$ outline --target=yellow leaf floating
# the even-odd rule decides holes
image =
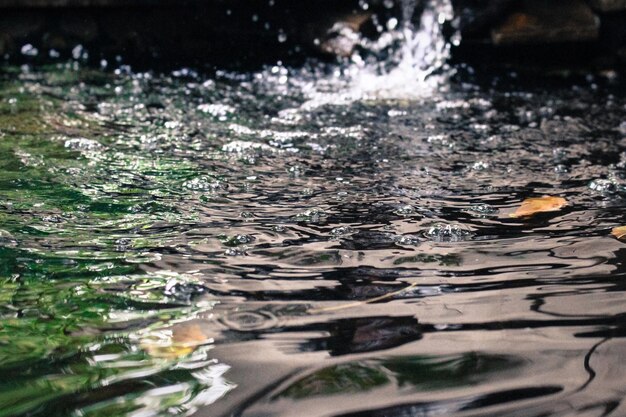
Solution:
[[[616,227],[612,229],[611,234],[619,240],[622,241],[626,241],[626,226],[619,226],[621,227]]]
[[[210,340],[210,338],[198,324],[179,324],[174,326],[169,335],[168,332],[158,332],[144,339],[141,344],[142,348],[153,357],[168,359],[174,359],[189,355],[194,352],[196,348]]]
[[[563,207],[567,205],[567,201],[563,197],[545,196],[537,198],[529,198],[524,200],[519,208],[512,214],[509,216],[515,218],[532,216],[537,213],[544,212],[551,212],[560,210]]]

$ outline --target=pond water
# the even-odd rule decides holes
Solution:
[[[297,70],[276,65],[253,73],[176,71],[136,73],[126,66],[101,71],[73,63],[36,67],[3,65],[0,73],[0,416],[436,416],[622,416],[626,414],[626,245],[610,235],[612,227],[626,225],[626,88],[621,78],[612,72],[582,76],[525,78],[512,73],[480,74],[464,65],[430,67],[445,54],[446,45],[438,43],[434,57],[420,51],[420,61],[381,76],[366,61],[332,66],[313,63]],[[561,210],[511,218],[524,199],[546,195],[564,198],[568,203]]]

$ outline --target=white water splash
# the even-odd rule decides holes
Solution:
[[[382,72],[377,71],[364,65],[356,75],[354,79],[354,87],[364,98],[408,98],[421,95],[432,90],[441,80],[432,76],[436,71],[443,68],[450,55],[450,45],[446,40],[443,33],[443,24],[453,19],[451,0],[432,0],[428,2],[421,15],[419,27],[415,28],[410,21],[415,9],[415,0],[404,0],[403,5],[403,24],[398,33],[393,33],[389,36],[401,36],[401,46],[393,58],[398,63],[389,70]]]
[[[403,21],[398,25],[396,20],[388,22],[393,29],[385,33],[375,42],[363,40],[361,46],[371,53],[386,56],[382,63],[365,58],[357,54],[353,56],[350,64],[337,67],[332,74],[321,74],[311,69],[292,72],[282,67],[274,67],[268,72],[259,75],[260,80],[274,82],[277,88],[282,89],[289,95],[298,90],[306,99],[298,111],[306,111],[326,105],[343,105],[362,100],[410,99],[427,97],[445,80],[445,75],[437,75],[445,72],[445,66],[450,54],[450,43],[444,36],[443,29],[444,24],[453,18],[451,0],[429,0],[425,6],[418,27],[413,25],[412,18],[418,0],[403,0],[402,7]],[[456,35],[449,41],[455,43],[459,41]]]

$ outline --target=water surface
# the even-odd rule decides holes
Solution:
[[[123,66],[116,70],[94,70],[72,63],[39,68],[2,66],[0,82],[0,416],[424,416],[618,416],[626,414],[625,244],[610,235],[611,228],[626,224],[626,88],[613,72],[576,77],[523,80],[513,72],[478,77],[464,65],[407,79],[395,74],[382,79],[356,65],[291,69],[276,65],[256,73],[136,72]],[[569,202],[562,210],[521,218],[510,217],[525,198],[558,195]]]

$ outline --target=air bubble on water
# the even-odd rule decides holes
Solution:
[[[224,182],[208,176],[201,176],[184,182],[182,187],[195,191],[215,191],[224,190],[228,189],[228,184]]]
[[[340,226],[342,227],[337,227],[331,230],[330,234],[335,237],[338,237],[348,235],[354,233],[355,230],[352,227],[348,226]]]
[[[228,143],[222,146],[222,151],[229,153],[242,154],[248,151],[255,150],[273,151],[276,149],[266,144],[237,140]]]
[[[486,124],[476,123],[470,126],[474,131],[479,132],[485,132],[489,130],[490,128],[490,126]]]
[[[411,205],[403,205],[394,210],[394,213],[403,216],[408,216],[412,215],[416,213],[416,209]]]
[[[120,252],[125,251],[132,247],[132,239],[128,238],[120,238],[115,241],[115,249]]]
[[[471,167],[472,170],[477,171],[484,171],[488,169],[490,167],[488,162],[483,161],[476,161]]]
[[[345,200],[349,195],[349,193],[344,191],[339,191],[341,192],[337,192],[335,197],[337,201],[338,200],[341,201],[341,200]]]
[[[394,239],[395,243],[404,246],[417,246],[421,243],[418,237],[413,235],[403,235],[401,236],[395,236]]]
[[[164,289],[163,294],[174,300],[186,304],[190,303],[192,299],[204,293],[208,292],[207,288],[197,283],[181,281],[180,279],[173,278],[168,280]],[[208,304],[204,307],[212,305]],[[197,305],[201,303],[196,303]]]
[[[294,216],[294,220],[298,222],[318,223],[327,215],[322,211],[318,209],[313,208],[297,214]]]
[[[398,117],[407,115],[407,111],[392,109],[388,111],[387,114],[390,117]]]
[[[452,148],[454,147],[454,142],[449,139],[451,138],[447,135],[432,135],[427,137],[426,141],[430,144],[432,145],[445,147]]]
[[[303,173],[303,167],[299,165],[296,165],[289,167],[288,171],[291,176],[295,178],[296,178],[300,177]]]
[[[226,121],[228,118],[228,116],[235,112],[235,108],[231,106],[223,104],[208,104],[204,103],[197,106],[197,110],[205,114],[208,114],[212,116],[217,118],[221,121]]]
[[[558,174],[568,173],[569,171],[568,167],[565,165],[561,164],[557,164],[554,168],[554,172]]]
[[[484,217],[494,215],[498,213],[498,209],[489,204],[483,203],[478,203],[476,204],[472,204],[467,211],[471,214],[477,217]]]
[[[441,101],[436,104],[436,108],[439,110],[445,110],[464,109],[468,109],[470,108],[470,104],[467,100],[443,100]]]
[[[618,129],[620,133],[626,135],[626,120],[619,125]]]
[[[59,215],[44,215],[46,216],[42,216],[42,221],[49,223],[61,223],[65,220]]]
[[[236,247],[232,248],[228,248],[224,253],[224,255],[229,256],[235,257],[238,256],[246,256],[247,254],[246,249],[248,248],[244,247]]]
[[[238,234],[233,236],[228,236],[222,235],[218,237],[219,239],[224,245],[232,247],[252,243],[255,239],[254,237],[248,234]]]
[[[64,146],[68,149],[72,150],[91,151],[99,149],[103,146],[97,141],[85,138],[73,138],[65,141]]]
[[[167,129],[171,129],[171,130],[175,129],[179,129],[181,127],[181,123],[178,121],[168,121],[164,123],[164,127]]]
[[[589,188],[594,191],[604,194],[609,194],[607,195],[622,193],[626,192],[626,187],[619,183],[614,179],[595,179],[589,183]]]
[[[287,40],[287,35],[281,30],[278,35],[278,42],[281,43],[285,43]]]
[[[474,235],[466,226],[454,223],[449,223],[439,222],[434,224],[430,225],[429,229],[424,233],[425,237],[435,242],[456,242],[468,240]]]

